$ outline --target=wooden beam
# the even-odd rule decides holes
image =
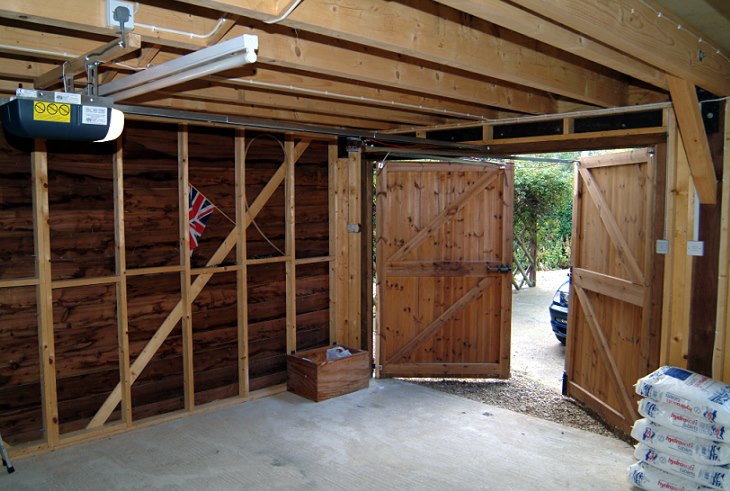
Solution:
[[[90,62],[100,61],[102,64],[122,57],[141,48],[141,38],[139,34],[129,33],[126,37],[126,42],[124,46],[120,45],[120,40],[115,40],[98,47],[65,64],[65,66],[59,66],[37,77],[34,83],[36,89],[45,89],[55,85],[59,85],[63,83],[63,77],[72,78],[81,73],[85,73],[86,67]]]
[[[286,168],[285,187],[285,251],[286,261],[285,265],[286,277],[285,281],[286,285],[285,301],[286,307],[286,353],[294,353],[297,349],[296,315],[296,266],[295,261],[296,257],[295,236],[295,175],[294,142],[288,139],[285,143],[285,164]]]
[[[189,216],[189,179],[188,129],[187,125],[179,125],[178,132],[178,177],[180,262],[184,269],[180,272],[181,294],[181,321],[183,358],[184,402],[186,411],[191,411],[195,405],[193,350],[192,299],[190,294],[191,286],[191,253],[189,235],[190,231]]]
[[[236,221],[238,233],[236,248],[236,261],[240,268],[236,272],[237,294],[237,337],[238,359],[238,376],[239,396],[247,397],[250,391],[249,374],[248,339],[249,335],[248,328],[248,294],[247,271],[247,229],[245,225],[246,215],[246,146],[244,130],[237,130],[235,138],[235,165]]]
[[[284,74],[284,85],[295,86],[301,74],[318,78],[337,77],[324,83],[342,85],[341,80],[352,80],[354,85],[347,90],[359,96],[364,89],[376,97],[380,87],[389,87],[382,96],[385,101],[402,99],[389,96],[394,91],[409,91],[402,101],[439,109],[439,104],[417,104],[418,94],[434,94],[452,99],[443,103],[449,105],[463,101],[483,106],[494,106],[531,114],[556,112],[556,101],[547,94],[517,86],[503,84],[494,79],[487,79],[402,59],[399,55],[387,57],[360,47],[313,41],[297,36],[295,31],[273,33],[236,24],[227,37],[245,34],[257,34],[264,49],[260,50],[257,68],[269,73],[282,68],[293,69],[298,72]],[[97,4],[89,4],[89,13],[79,17],[69,14],[72,9],[39,0],[28,0],[10,10],[0,8],[0,17],[89,33],[111,35],[111,31],[103,23],[103,12],[97,17],[90,12],[97,10]],[[209,19],[140,4],[136,19],[141,22],[165,26],[182,31],[195,32],[209,30],[216,24]],[[160,31],[148,31],[139,28],[143,43],[194,51],[206,46],[206,40]],[[52,44],[41,44],[29,29],[23,37],[23,44],[33,48],[54,50],[63,45],[68,53],[61,60],[75,57],[95,46],[91,40],[59,36],[59,42]],[[5,37],[0,27],[0,44],[17,43],[17,28]],[[159,63],[175,58],[176,54],[160,52]],[[358,58],[358,63],[350,63],[354,55]],[[362,86],[363,81],[375,87]],[[78,19],[83,19],[88,23],[80,24]],[[475,114],[482,113],[475,107]]]
[[[118,350],[122,407],[121,405],[122,419],[127,426],[131,426],[133,421],[132,410],[130,367],[130,357],[128,327],[127,286],[126,265],[126,254],[124,208],[123,155],[122,138],[117,138],[116,143],[116,151],[113,157],[114,213],[115,227],[115,270],[118,280],[116,287],[117,319]]]
[[[34,245],[36,276],[39,282],[36,288],[41,394],[42,414],[46,443],[53,448],[59,441],[59,421],[57,396],[52,287],[51,258],[48,189],[48,164],[45,140],[36,139],[31,157],[33,189],[33,211]]]
[[[627,54],[721,96],[730,95],[730,64],[723,57],[709,49],[692,33],[686,29],[677,29],[676,24],[665,18],[668,12],[659,17],[656,12],[661,10],[646,0],[616,0],[609,2],[601,0],[513,0],[514,3],[607,45],[622,51]],[[700,59],[700,50],[704,56]]]
[[[293,28],[417,58],[488,77],[498,79],[602,106],[614,106],[623,104],[627,86],[621,81],[589,69],[542,48],[533,41],[478,19],[466,19],[460,12],[435,4],[425,4],[414,7],[405,3],[370,0],[340,0],[334,4],[327,0],[307,0],[280,24]],[[241,0],[182,0],[191,4],[215,4],[217,10],[243,15],[251,14],[251,1]],[[261,39],[260,56],[265,57],[267,44]]]
[[[437,2],[514,31],[588,60],[602,65],[662,89],[668,88],[663,72],[644,62],[620,52],[614,49],[538,16],[500,0],[436,0]]]
[[[511,265],[514,259],[513,252],[514,192],[514,166],[508,166],[501,172],[502,186],[502,193],[501,198],[502,202],[501,257],[503,263]],[[500,341],[500,357],[499,362],[501,378],[505,379],[510,377],[511,354],[512,296],[511,280],[512,276],[511,270],[509,274],[502,274],[499,280],[501,284],[500,313],[501,318]]]
[[[730,382],[730,356],[728,352],[730,348],[730,336],[727,331],[730,327],[730,311],[727,306],[730,299],[730,155],[730,112],[726,102],[725,110],[723,166],[721,216],[720,244],[718,284],[718,302],[716,320],[716,335],[713,362],[713,377],[721,380],[726,383]]]
[[[694,85],[690,82],[678,78],[668,74],[667,78],[678,125],[684,144],[689,164],[690,172],[702,204],[715,204],[717,200],[717,179],[703,122],[699,103]]]

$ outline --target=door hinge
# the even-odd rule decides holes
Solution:
[[[511,273],[512,271],[512,265],[508,264],[497,264],[499,265],[487,267],[487,270],[490,271],[502,273]]]

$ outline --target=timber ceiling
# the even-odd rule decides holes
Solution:
[[[260,36],[257,63],[119,103],[244,116],[337,127],[379,130],[432,126],[507,117],[668,101],[667,72],[720,96],[730,95],[729,4],[726,0],[664,0],[652,3],[647,0],[302,0],[287,18],[273,24],[268,23],[288,10],[293,0],[150,0],[133,2],[135,26],[129,49],[112,51],[100,68],[101,84],[244,33]],[[0,97],[11,95],[17,87],[60,89],[62,62],[76,73],[75,88],[86,86],[82,56],[116,40],[115,28],[105,25],[105,0],[0,0]]]

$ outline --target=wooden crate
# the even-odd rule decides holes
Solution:
[[[326,360],[326,351],[334,346],[327,346],[300,352],[287,356],[288,390],[316,402],[359,390],[368,387],[372,369],[368,352],[351,348],[347,348],[353,355],[329,361]]]

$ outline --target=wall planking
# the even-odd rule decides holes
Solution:
[[[53,329],[56,352],[56,376],[61,443],[77,438],[120,382],[117,295],[120,280],[116,273],[113,163],[115,145],[48,142],[51,264],[53,283]],[[130,359],[134,361],[181,298],[178,175],[178,125],[128,121],[122,143],[124,223],[126,303]],[[32,201],[29,144],[0,134],[0,371],[0,433],[13,447],[30,442],[43,444],[43,420],[38,352]],[[286,315],[284,262],[277,257],[285,242],[284,183],[280,184],[249,227],[245,250],[250,264],[246,275],[248,291],[250,390],[264,389],[286,381]],[[295,165],[295,205],[296,259],[308,262],[296,268],[297,349],[321,346],[329,343],[329,276],[327,143],[313,141]],[[221,263],[235,269],[214,274],[192,302],[192,326],[194,406],[238,396],[237,263],[234,249]],[[235,229],[235,132],[218,128],[188,127],[188,180],[217,206],[191,259],[193,282],[223,240]],[[182,331],[179,321],[131,386],[131,426],[136,421],[185,409]],[[251,205],[285,158],[282,150],[285,136],[246,133],[246,202]],[[120,420],[122,412],[118,403],[106,421],[106,426]]]

